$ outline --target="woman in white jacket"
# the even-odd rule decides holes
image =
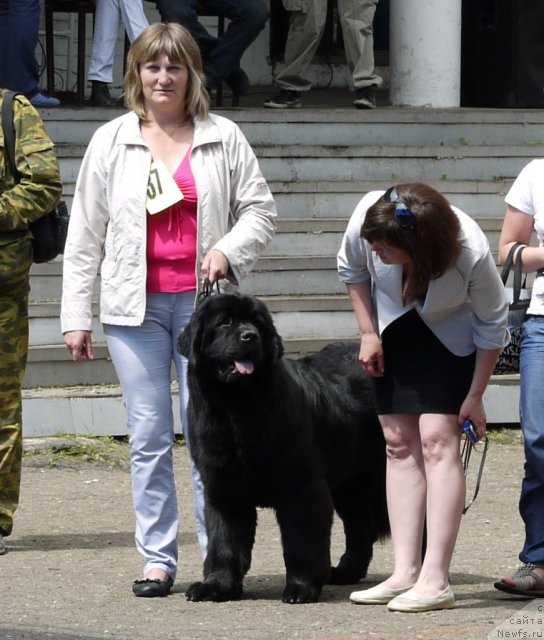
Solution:
[[[129,53],[124,84],[125,100],[131,112],[99,128],[92,139],[82,163],[76,186],[64,259],[61,322],[66,344],[76,362],[92,359],[91,308],[94,281],[101,267],[100,317],[123,392],[131,446],[131,466],[137,547],[145,559],[143,578],[133,583],[134,595],[146,597],[166,596],[170,591],[176,575],[179,519],[172,463],[173,424],[170,374],[173,361],[179,382],[182,427],[187,435],[186,361],[176,352],[176,339],[190,318],[202,282],[224,280],[223,289],[234,286],[247,275],[275,232],[276,206],[249,144],[237,126],[227,119],[209,114],[199,49],[189,32],[177,24],[152,24],[135,40]],[[193,467],[193,474],[199,542],[203,557],[206,552],[202,486],[198,472]]]
[[[464,476],[459,451],[461,424],[470,418],[480,438],[485,434],[486,420],[482,397],[500,351],[508,340],[506,295],[483,232],[469,216],[454,207],[439,193],[425,184],[416,183],[394,186],[386,192],[373,192],[364,197],[350,220],[338,258],[339,276],[346,284],[361,334],[360,361],[365,371],[373,377],[379,416],[387,446],[387,495],[395,562],[393,574],[375,587],[350,594],[351,600],[361,604],[386,604],[390,610],[414,612],[455,607],[455,598],[448,581],[448,573],[463,509],[465,492]],[[425,521],[427,526],[427,545],[423,563],[421,551]]]

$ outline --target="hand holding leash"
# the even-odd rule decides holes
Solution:
[[[217,280],[226,278],[229,270],[229,264],[225,255],[218,250],[212,249],[205,255],[201,268],[201,274],[212,283],[216,282]]]

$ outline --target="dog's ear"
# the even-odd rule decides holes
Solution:
[[[179,336],[177,342],[177,349],[180,354],[186,358],[189,359],[191,349],[192,335],[192,326],[190,321]]]
[[[205,301],[195,309],[188,323],[179,336],[177,342],[177,349],[191,364],[197,356],[203,339],[204,325],[204,317],[202,310],[206,303]]]
[[[276,329],[272,316],[265,304],[261,300],[256,300],[256,312],[260,318],[260,325],[263,327],[266,334],[266,338],[265,343],[270,353],[271,361],[274,362],[278,361],[284,355],[284,348],[281,336],[279,334]]]
[[[284,353],[284,348],[281,336],[278,333],[274,327],[273,327],[271,343],[271,349],[273,360],[274,361],[280,360]]]

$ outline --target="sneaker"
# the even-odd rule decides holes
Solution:
[[[44,108],[55,107],[60,105],[60,100],[54,97],[49,96],[40,92],[30,98],[31,104],[35,107],[40,108]]]
[[[0,534],[0,555],[4,555],[7,551],[3,535]]]
[[[359,109],[376,109],[376,104],[375,95],[373,89],[370,87],[365,87],[356,90],[356,98],[354,102],[355,107]]]
[[[110,107],[115,105],[111,97],[107,83],[99,81],[91,81],[91,91],[90,102],[91,106],[98,107]]]
[[[301,92],[290,90],[283,90],[269,100],[263,103],[264,108],[275,108],[279,109],[296,108],[301,108]]]

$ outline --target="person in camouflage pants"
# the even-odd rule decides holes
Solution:
[[[29,270],[32,263],[32,244],[28,224],[52,210],[60,199],[62,188],[57,160],[53,143],[46,132],[39,114],[26,97],[17,94],[13,103],[16,142],[15,157],[17,168],[22,176],[18,184],[10,174],[4,149],[4,134],[0,127],[0,555],[6,552],[4,537],[12,534],[13,516],[18,504],[21,473],[22,445],[22,402],[21,391],[28,349],[28,320]],[[4,92],[0,91],[0,109]]]

